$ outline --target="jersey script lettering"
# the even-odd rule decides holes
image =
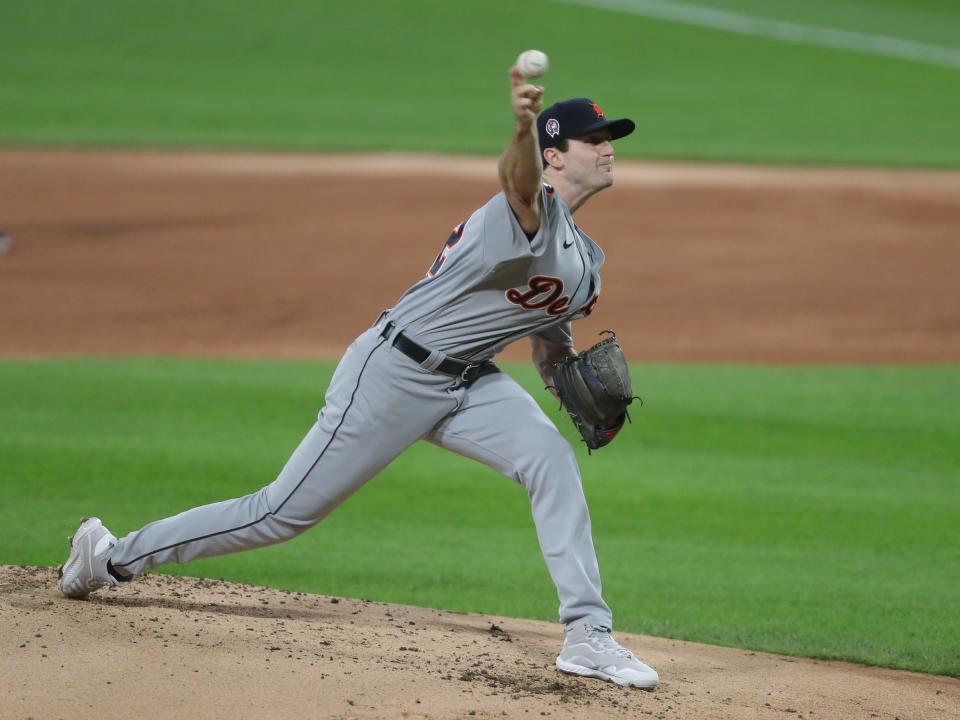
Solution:
[[[584,306],[582,310],[584,317],[589,316],[593,312],[594,307],[599,299],[599,294],[594,294],[589,302]]]
[[[562,315],[570,309],[570,298],[562,295],[564,284],[561,279],[549,276],[538,275],[531,278],[528,283],[528,289],[525,293],[515,289],[506,290],[505,296],[508,301],[525,309],[529,310],[546,308],[547,313],[551,315]]]

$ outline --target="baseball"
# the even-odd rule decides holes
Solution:
[[[521,53],[518,57],[516,62],[516,66],[523,74],[526,78],[537,78],[543,75],[548,69],[549,64],[547,55],[541,51],[534,49],[530,49]]]

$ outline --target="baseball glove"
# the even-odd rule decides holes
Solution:
[[[629,418],[627,408],[634,399],[631,380],[625,357],[614,333],[608,330],[609,336],[585,351],[552,364],[554,375],[554,389],[560,398],[561,406],[566,410],[588,447],[589,451],[603,447],[611,442]]]

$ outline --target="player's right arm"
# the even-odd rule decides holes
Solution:
[[[542,166],[537,135],[536,119],[541,109],[543,87],[528,84],[520,71],[514,66],[509,71],[511,86],[511,99],[515,121],[515,127],[508,146],[500,158],[498,168],[499,180],[507,199],[523,230],[531,236],[538,231],[540,223],[540,199]]]

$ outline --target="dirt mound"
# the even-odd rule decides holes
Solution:
[[[664,683],[651,693],[563,675],[552,666],[562,631],[556,624],[450,612],[282,591],[220,581],[148,575],[128,588],[95,594],[88,601],[67,600],[57,592],[53,568],[0,566],[0,636],[3,640],[0,707],[4,718],[50,717],[149,718],[299,717],[364,718],[572,717],[580,718],[649,717],[677,719],[822,718],[950,718],[960,709],[960,680],[836,663],[818,662],[620,633],[619,639],[660,670]]]

